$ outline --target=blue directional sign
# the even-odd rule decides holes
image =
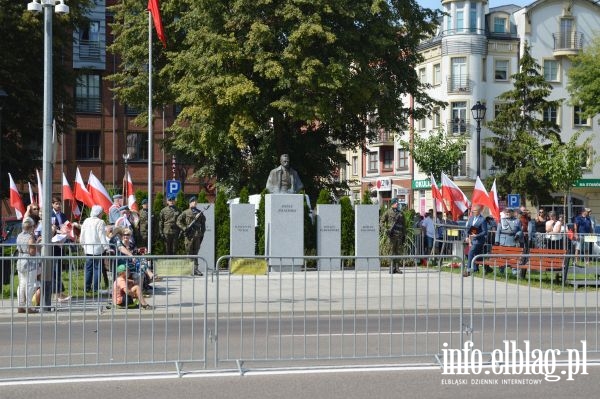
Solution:
[[[167,196],[173,195],[176,196],[179,192],[181,189],[181,182],[177,180],[169,180],[165,182],[166,186],[166,192]]]
[[[519,207],[521,202],[520,199],[520,194],[508,194],[507,197],[507,206],[510,208],[517,208]]]

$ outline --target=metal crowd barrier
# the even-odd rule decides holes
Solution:
[[[9,285],[3,285],[3,296],[0,306],[0,333],[5,343],[0,349],[0,369],[9,371],[27,368],[61,368],[95,370],[99,367],[141,365],[178,370],[244,369],[258,365],[271,367],[314,366],[326,364],[350,365],[368,362],[407,361],[429,363],[446,348],[459,348],[469,339],[484,352],[489,352],[504,340],[528,340],[541,348],[566,349],[585,338],[589,354],[600,352],[597,316],[600,311],[595,259],[591,256],[588,268],[570,266],[567,277],[557,284],[553,273],[511,274],[510,264],[487,271],[485,267],[496,255],[482,254],[475,259],[482,261],[480,273],[464,278],[464,248],[461,240],[449,238],[455,248],[437,255],[406,254],[401,256],[268,258],[263,256],[221,257],[213,268],[200,258],[206,273],[204,277],[192,277],[192,259],[186,256],[144,256],[163,279],[152,284],[147,301],[154,309],[119,309],[112,305],[108,285],[90,294],[82,288],[84,255],[64,252],[60,258],[66,294],[73,297],[64,303],[53,298],[50,308],[37,313],[17,313],[15,256],[3,255],[1,260],[11,268]],[[117,256],[103,256],[110,280]],[[567,283],[571,278],[589,282],[578,287]],[[575,254],[564,254],[564,263],[572,265]],[[402,273],[389,273],[394,263]],[[58,260],[39,257],[40,262]]]

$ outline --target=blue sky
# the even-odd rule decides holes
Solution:
[[[534,2],[534,0],[489,0],[489,7],[491,8],[503,5],[514,4],[520,6],[524,6]],[[441,4],[441,0],[418,0],[419,4],[424,7],[433,9],[440,8]]]

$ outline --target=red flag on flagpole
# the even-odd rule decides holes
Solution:
[[[479,177],[477,176],[472,198],[472,205],[477,205],[475,204],[481,205],[487,207],[491,210],[493,209],[493,206],[487,191],[484,186]]]
[[[447,207],[445,202],[434,178],[433,174],[432,173],[430,177],[431,179],[431,184],[432,196],[436,201],[437,206],[441,205],[441,208],[437,209],[435,210],[439,211],[443,210],[443,212],[447,213],[448,211]]]
[[[26,211],[25,207],[23,203],[20,195],[12,177],[9,172],[9,182],[10,190],[9,188],[10,194],[10,206],[14,208],[16,215],[17,219],[22,219]]]
[[[70,200],[71,210],[72,216],[78,219],[80,218],[81,214],[80,210],[73,193],[71,189],[64,173],[63,174],[63,182],[62,194],[63,200]]]
[[[136,202],[135,194],[131,177],[129,171],[127,171],[126,174],[125,178],[126,190],[124,190],[127,196],[127,203],[130,210],[137,212],[139,211],[138,206]]]
[[[105,188],[99,179],[90,170],[90,175],[88,181],[88,191],[95,203],[101,206],[106,214],[108,214],[112,203],[110,196]]]
[[[92,197],[88,191],[83,181],[78,167],[77,166],[76,175],[74,190],[74,195],[75,199],[81,202],[90,209],[95,203]]]
[[[500,222],[500,214],[498,198],[496,184],[496,180],[494,180],[492,187],[490,190],[489,195],[491,202],[492,207],[490,207],[490,211],[492,215],[497,222]]]
[[[466,196],[462,191],[453,181],[449,179],[447,175],[442,172],[442,197],[450,202],[450,209],[454,220],[458,220],[468,208],[469,208],[470,204]]]
[[[148,2],[147,9],[150,11],[159,40],[163,43],[163,47],[166,48],[166,38],[161,18],[160,13],[160,8],[158,0],[149,0]]]

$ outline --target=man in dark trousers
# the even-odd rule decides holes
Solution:
[[[467,243],[470,247],[468,254],[468,258],[466,271],[463,273],[463,277],[467,277],[474,272],[478,272],[478,268],[477,264],[472,262],[474,257],[483,253],[484,247],[488,233],[487,224],[484,217],[480,214],[481,210],[481,205],[473,205],[471,212],[472,212],[466,224]]]
[[[393,198],[390,203],[390,207],[382,216],[380,224],[382,229],[387,233],[391,246],[391,255],[402,255],[402,251],[406,236],[405,219],[397,198]],[[394,259],[390,268],[390,273],[402,273],[399,259]]]
[[[206,229],[206,218],[202,212],[197,207],[197,200],[194,196],[189,199],[189,208],[182,212],[177,219],[177,225],[184,235],[184,242],[186,253],[194,258],[194,265],[193,276],[202,276],[203,274],[199,268],[198,259],[198,254]]]
[[[165,255],[174,255],[176,251],[177,240],[179,236],[180,231],[177,225],[177,220],[181,213],[174,204],[175,198],[174,196],[167,196],[167,204],[161,211],[159,215],[159,236],[165,240]]]

